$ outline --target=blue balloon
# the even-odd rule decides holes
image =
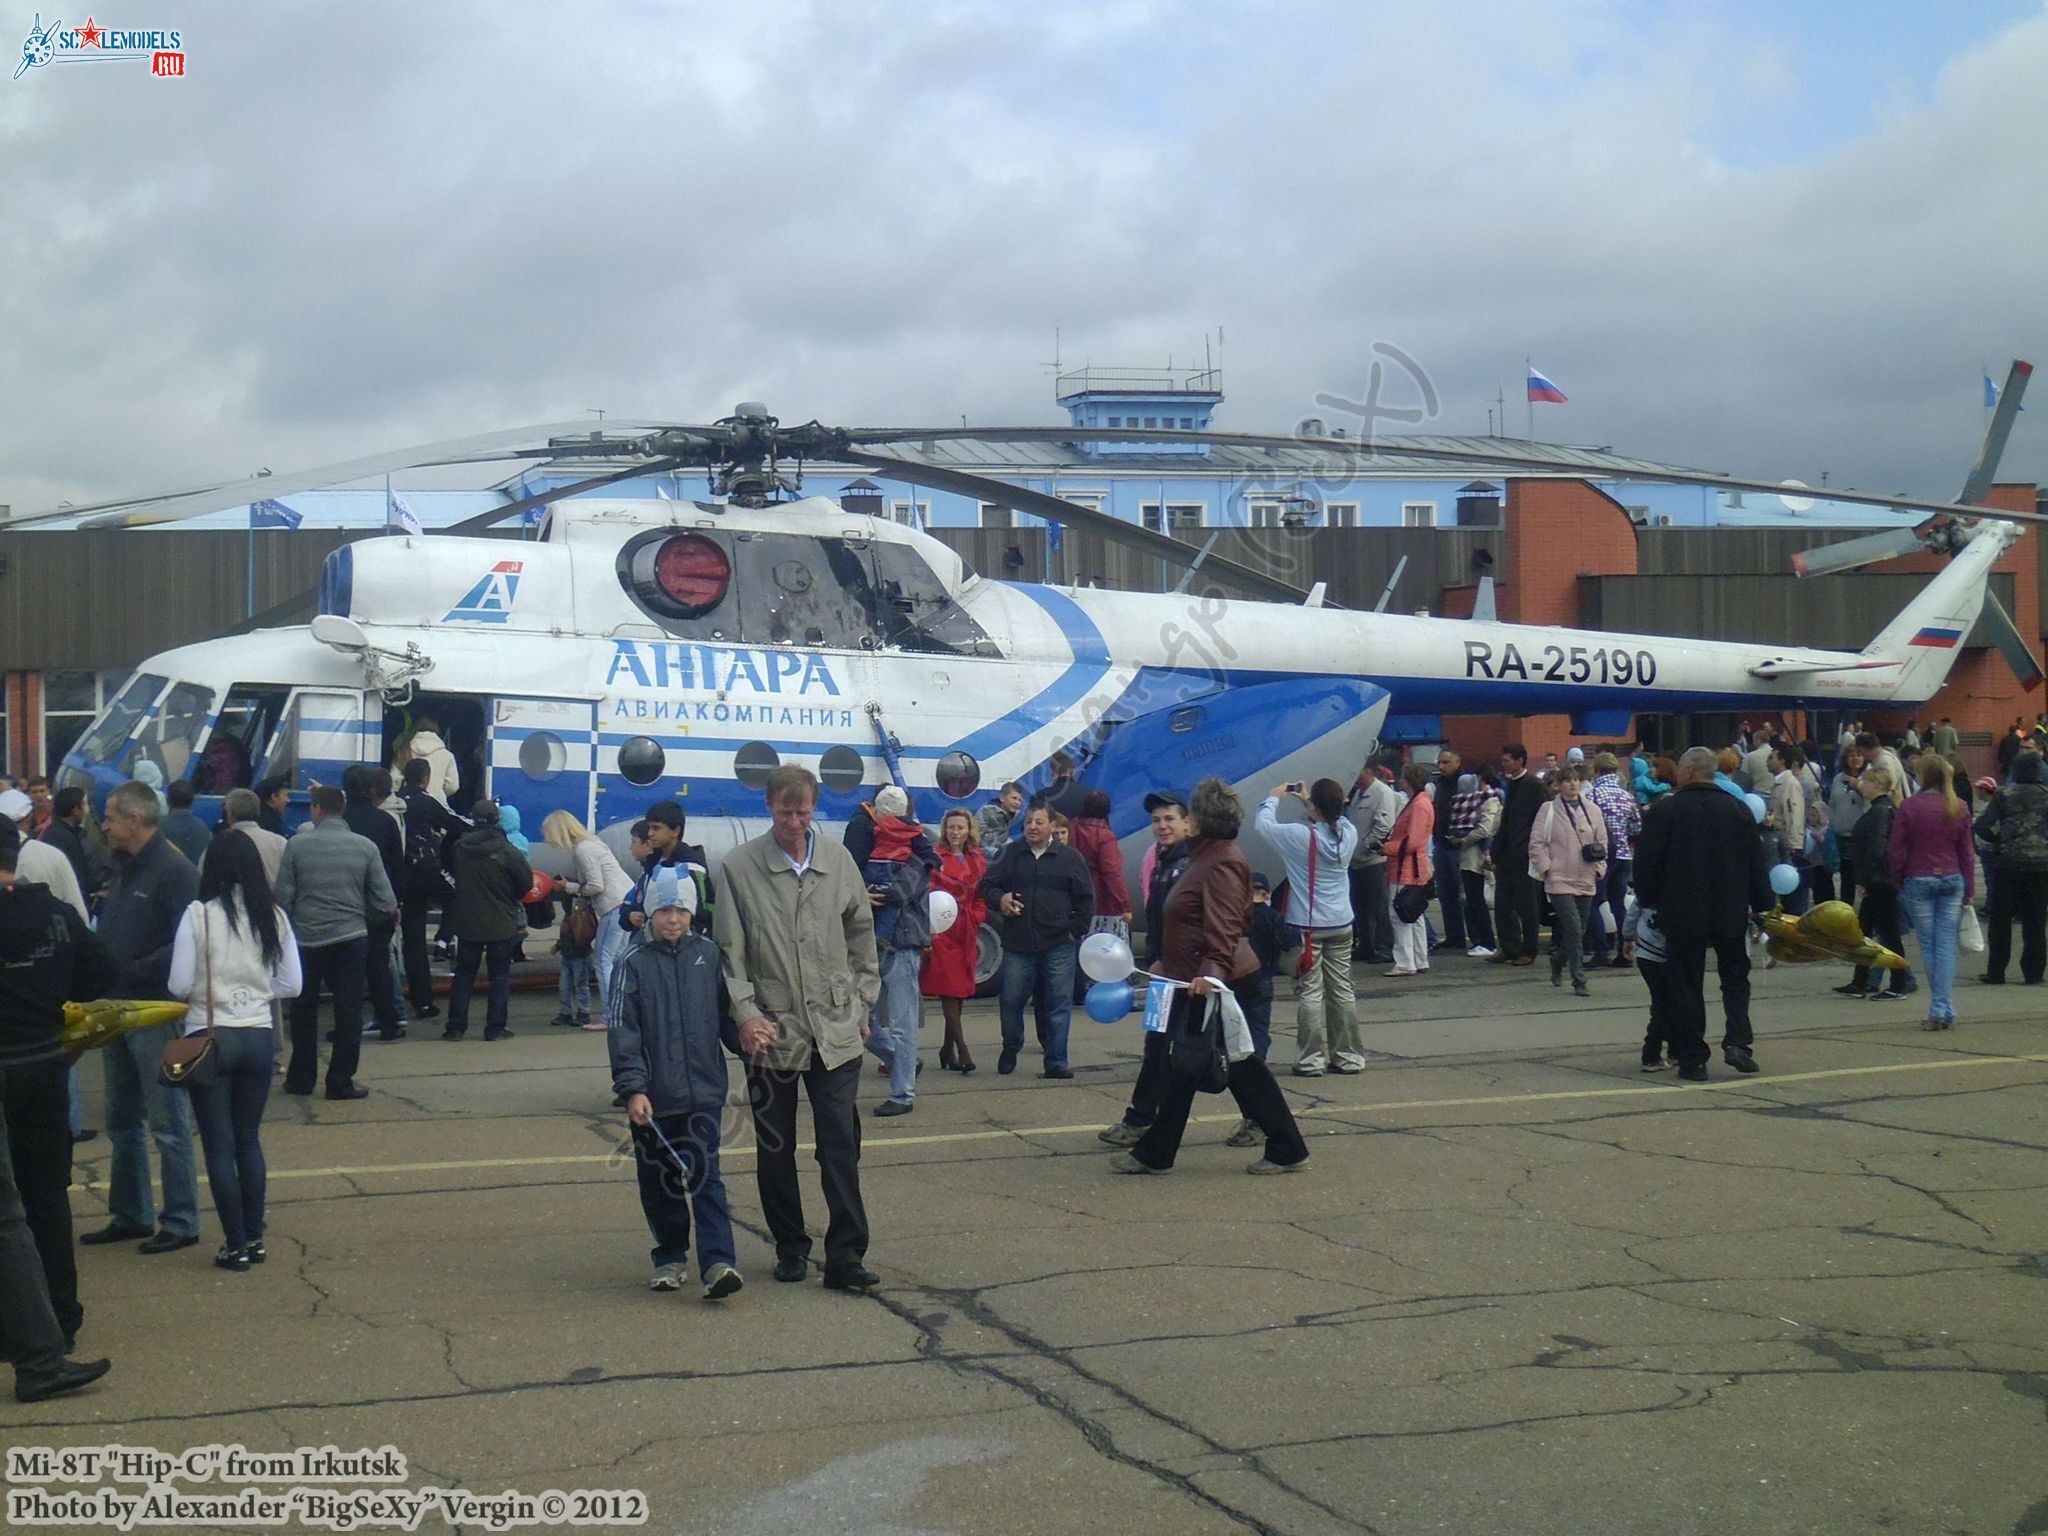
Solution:
[[[1109,982],[1097,982],[1089,988],[1085,996],[1084,1008],[1092,1019],[1104,1024],[1113,1024],[1121,1021],[1131,1012],[1134,998],[1134,990],[1130,983],[1121,981]]]
[[[1768,804],[1762,797],[1754,793],[1748,793],[1743,796],[1744,802],[1748,807],[1755,821],[1760,824],[1765,820],[1768,813]]]
[[[1769,871],[1769,879],[1772,890],[1780,896],[1789,896],[1799,889],[1802,879],[1800,871],[1790,864],[1778,864]]]

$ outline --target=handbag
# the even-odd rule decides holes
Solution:
[[[574,952],[587,951],[594,944],[599,928],[599,918],[591,901],[587,898],[577,898],[562,922],[561,936],[568,947]]]
[[[1422,918],[1430,903],[1431,891],[1429,887],[1417,885],[1404,885],[1399,887],[1393,899],[1393,910],[1395,918],[1403,923],[1413,923]]]
[[[202,942],[206,951],[205,983],[207,999],[207,1027],[202,1035],[177,1035],[164,1045],[159,1064],[159,1080],[165,1086],[174,1088],[208,1084],[213,1081],[218,1069],[214,1024],[214,1003],[211,971],[210,910],[202,904]]]
[[[1192,1081],[1197,1091],[1212,1094],[1221,1093],[1228,1087],[1228,1066],[1218,1002],[1214,995],[1199,1000],[1186,990],[1177,990],[1173,1000],[1173,1014],[1169,1021],[1165,1051],[1168,1070],[1176,1077]],[[1190,1025],[1189,1015],[1198,1003],[1204,1005],[1199,1026]]]

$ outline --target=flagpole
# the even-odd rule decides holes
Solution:
[[[1528,427],[1528,439],[1533,441],[1534,405],[1533,391],[1529,388],[1529,381],[1532,370],[1532,360],[1525,355],[1525,397],[1527,397]]]
[[[245,570],[245,620],[253,617],[254,589],[255,580],[254,563],[255,545],[254,541],[255,521],[255,510],[253,505],[248,508],[248,526],[245,533],[246,547]]]

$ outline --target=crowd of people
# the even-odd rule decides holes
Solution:
[[[67,1191],[80,1096],[59,1035],[63,1003],[101,996],[186,1002],[183,1024],[130,1028],[103,1050],[109,1219],[74,1241],[167,1254],[200,1242],[197,1171],[203,1161],[222,1235],[213,1263],[239,1273],[266,1261],[263,1117],[271,1090],[356,1101],[365,1031],[390,1042],[437,1013],[428,931],[450,971],[442,1041],[463,1041],[481,982],[485,1042],[508,1038],[511,971],[531,931],[553,929],[561,964],[555,1025],[605,1033],[616,1100],[629,1117],[657,1290],[683,1286],[694,1223],[702,1294],[717,1301],[742,1288],[720,1166],[731,1055],[741,1059],[777,1281],[804,1280],[811,1252],[796,1172],[798,1092],[808,1101],[827,1211],[822,1280],[834,1290],[872,1287],[859,1169],[862,1063],[871,1055],[888,1086],[876,1116],[915,1112],[924,999],[940,1003],[942,1070],[976,1071],[962,1010],[984,981],[984,923],[1000,937],[998,1074],[1019,1069],[1028,1013],[1043,1078],[1068,1079],[1080,946],[1097,934],[1140,943],[1147,1027],[1128,1107],[1101,1135],[1123,1174],[1171,1170],[1197,1091],[1230,1091],[1242,1116],[1227,1145],[1262,1148],[1251,1173],[1297,1172],[1309,1153],[1268,1064],[1279,978],[1294,975],[1294,1076],[1355,1075],[1367,1062],[1354,979],[1361,964],[1408,981],[1446,950],[1506,967],[1534,967],[1547,926],[1550,982],[1586,997],[1600,968],[1637,969],[1651,999],[1642,1067],[1707,1077],[1706,958],[1716,960],[1729,1066],[1757,1071],[1749,1006],[1751,920],[1779,903],[1774,866],[1798,872],[1786,910],[1836,898],[1856,905],[1865,933],[1896,952],[1914,934],[1920,971],[1856,970],[1838,992],[1884,1002],[1927,991],[1926,1030],[1954,1027],[1956,969],[1982,876],[1987,984],[2003,984],[2018,922],[2022,982],[2048,980],[2048,742],[2015,724],[1998,776],[1970,783],[1948,720],[1888,744],[1851,726],[1828,754],[1765,727],[1676,757],[1574,749],[1541,762],[1512,742],[1489,764],[1376,757],[1355,779],[1277,784],[1250,816],[1220,779],[1144,796],[1151,841],[1129,886],[1107,794],[1081,784],[1064,754],[1036,795],[1011,782],[980,812],[949,808],[932,835],[901,786],[884,785],[833,840],[813,827],[819,784],[804,768],[779,768],[765,787],[770,831],[714,862],[688,840],[681,804],[657,800],[631,828],[628,862],[568,811],[549,813],[540,832],[561,873],[545,891],[514,807],[486,800],[455,810],[453,777],[428,744],[392,773],[366,765],[310,792],[307,825],[286,836],[274,784],[233,789],[216,828],[194,813],[193,785],[142,773],[111,791],[96,822],[82,792],[33,782],[0,790],[0,1257],[19,1392],[26,1400],[85,1384],[106,1366],[68,1359],[82,1321]],[[159,1069],[169,1043],[205,1036],[205,1069],[177,1087]]]

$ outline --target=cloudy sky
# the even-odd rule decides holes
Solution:
[[[757,397],[791,420],[1051,423],[1054,327],[1068,365],[1187,362],[1220,327],[1229,426],[1284,431],[1326,394],[1360,395],[1377,342],[1418,359],[1441,401],[1434,431],[1482,432],[1497,387],[1519,432],[1525,355],[1572,396],[1537,413],[1541,435],[1730,472],[1947,496],[1959,485],[1983,428],[1981,370],[2048,353],[2048,115],[2048,16],[2040,2],[1890,0],[1396,4],[1100,0],[401,5],[115,0],[99,24],[182,29],[188,77],[159,81],[134,64],[52,65],[6,81],[37,7],[0,4],[0,500],[16,510],[334,460],[583,412],[705,421]],[[2048,479],[2048,386],[2005,461],[2009,478]],[[81,25],[83,7],[44,0],[42,19]]]

